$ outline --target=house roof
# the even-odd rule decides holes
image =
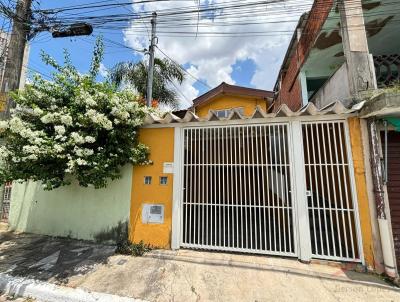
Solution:
[[[166,113],[162,118],[149,113],[145,119],[144,126],[158,124],[158,125],[168,127],[168,125],[172,124],[200,122],[205,123],[213,121],[242,120],[259,119],[265,122],[266,119],[271,120],[275,118],[282,117],[314,116],[320,116],[332,114],[349,114],[359,112],[363,107],[365,102],[362,102],[351,107],[345,107],[341,102],[337,101],[330,104],[320,109],[317,108],[313,103],[309,103],[297,111],[293,111],[285,104],[281,105],[278,111],[271,113],[267,113],[259,106],[257,106],[253,114],[249,117],[243,116],[239,110],[233,109],[228,118],[219,118],[214,110],[210,110],[209,114],[203,119],[187,109],[184,117],[179,117],[172,113]]]
[[[243,87],[234,85],[230,85],[224,82],[223,81],[220,85],[193,100],[193,107],[197,107],[206,103],[221,95],[245,96],[250,97],[262,99],[272,99],[274,96],[274,92],[258,89]]]

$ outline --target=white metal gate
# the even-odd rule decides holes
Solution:
[[[1,201],[1,205],[0,220],[3,221],[8,221],[9,215],[10,206],[11,194],[12,186],[12,182],[6,182],[4,186],[4,190],[0,200]]]
[[[311,258],[358,262],[363,260],[362,247],[348,130],[346,120],[302,121],[297,120],[279,123],[227,125],[203,126],[182,129],[182,179],[183,193],[180,197],[180,247],[246,252],[292,256],[298,256],[305,261]]]
[[[244,125],[189,128],[183,129],[184,144],[183,161],[183,185],[184,189],[182,207],[181,246],[185,247],[246,252],[276,254],[295,257],[297,251],[296,242],[293,204],[291,194],[291,170],[289,146],[289,128],[287,123],[281,124]]]
[[[351,160],[347,138],[345,121],[332,121],[330,122],[315,122],[302,124],[304,151],[304,158],[308,204],[312,257],[335,260],[360,261],[360,238],[358,222],[358,214],[352,188],[354,188],[352,175]]]

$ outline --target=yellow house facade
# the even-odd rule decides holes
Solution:
[[[134,172],[132,178],[132,188],[130,218],[130,239],[133,243],[142,241],[156,247],[165,248],[171,248],[172,215],[173,175],[172,171],[164,166],[174,162],[174,148],[175,128],[160,128],[152,129],[142,128],[139,134],[141,142],[150,147],[151,151],[150,159],[153,164],[149,166],[142,166],[134,167]],[[206,117],[212,109],[214,112],[223,111],[227,111],[228,115],[232,109],[243,109],[243,113],[249,117],[259,105],[263,110],[267,110],[268,106],[272,103],[273,94],[272,92],[229,85],[222,82],[222,84],[204,95],[193,101],[194,106],[190,109],[200,117]],[[162,223],[145,223],[142,218],[143,204],[160,204],[164,206],[164,219]],[[167,177],[167,184],[160,184],[160,177]],[[151,178],[151,183],[145,184],[145,177]]]
[[[360,125],[355,112],[338,104],[320,111],[311,104],[296,113],[284,106],[276,113],[267,113],[273,97],[271,92],[228,85],[224,83],[194,101],[194,106],[187,111],[167,115],[161,119],[149,115],[140,132],[140,141],[150,147],[152,165],[133,167],[130,219],[130,239],[133,243],[142,241],[156,247],[168,249],[190,248],[288,256],[295,257],[305,262],[315,259],[361,263],[370,269],[374,269],[374,250],[371,228],[371,219],[365,179],[362,142],[359,135]],[[321,150],[323,140],[326,148]]]
[[[262,110],[267,111],[272,102],[274,96],[273,92],[257,89],[248,88],[231,85],[223,83],[217,87],[202,95],[193,101],[193,106],[191,109],[196,115],[203,118],[207,116],[211,110],[218,114],[220,113],[222,117],[229,114],[229,110],[236,109],[242,114],[246,116],[251,116],[258,105]]]

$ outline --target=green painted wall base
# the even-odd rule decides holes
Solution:
[[[128,224],[130,208],[132,173],[132,166],[128,165],[122,169],[122,178],[109,183],[108,187],[103,189],[86,188],[80,187],[77,183],[50,191],[44,191],[40,183],[32,182],[20,184],[15,182],[13,185],[9,221],[10,230],[55,236],[68,237],[87,240],[106,241],[113,240],[121,231],[125,231]]]

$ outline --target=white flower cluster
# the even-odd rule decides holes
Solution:
[[[42,123],[47,124],[54,123],[58,121],[67,126],[71,126],[73,124],[73,120],[71,116],[68,114],[67,114],[60,112],[48,112],[47,114],[43,115],[40,119]],[[57,107],[53,107],[52,110],[56,110],[58,109]]]
[[[55,144],[54,147],[55,152],[58,153],[62,153],[65,149],[59,144]]]
[[[99,112],[93,109],[89,109],[88,111],[87,109],[87,115],[92,122],[97,125],[98,125],[107,130],[109,130],[113,129],[113,127],[112,123],[103,113],[99,113]]]
[[[61,123],[67,126],[72,126],[73,124],[73,120],[71,116],[67,114],[63,115],[62,115],[60,119]]]
[[[82,148],[76,147],[74,149],[74,153],[79,157],[86,157],[90,156],[94,154],[94,150],[86,148]]]
[[[31,129],[27,127],[23,129],[18,133],[22,136],[21,137],[28,139],[28,141],[32,144],[36,145],[40,145],[46,142],[46,134],[42,131],[34,131]]]
[[[56,134],[61,136],[65,134],[66,130],[64,126],[60,125],[55,125],[57,126],[54,126],[55,132],[58,133]]]
[[[95,137],[91,136],[86,136],[85,138],[85,142],[88,143],[95,143],[96,139]]]
[[[42,119],[40,119],[42,123],[47,124],[55,122],[60,116],[60,114],[58,113],[52,113],[50,112],[45,115],[40,118]]]
[[[51,150],[51,148],[49,148],[43,145],[42,146],[31,145],[27,145],[23,146],[22,151],[25,155],[19,158],[17,157],[13,158],[13,162],[17,162],[29,160],[36,160],[42,155],[48,155],[48,154]]]
[[[129,94],[123,94],[112,98],[111,101],[112,106],[111,110],[111,114],[116,117],[114,121],[116,125],[121,122],[128,124],[135,127],[142,125],[142,119],[136,113],[141,110],[140,105],[137,101],[132,100],[132,95],[128,93]]]
[[[0,129],[7,129],[8,127],[9,126],[7,121],[4,121],[0,120]]]
[[[91,179],[84,180],[82,184],[87,185],[103,186],[109,176],[115,173],[116,163],[124,162],[141,163],[148,152],[142,147],[136,146],[133,138],[136,134],[137,126],[141,125],[147,109],[137,102],[135,94],[131,92],[112,92],[107,84],[102,88],[101,84],[93,82],[91,87],[87,83],[75,85],[73,92],[66,95],[70,98],[66,101],[63,89],[64,82],[62,76],[68,81],[72,75],[80,82],[84,76],[72,73],[68,76],[61,74],[58,82],[46,82],[39,79],[39,89],[31,88],[27,93],[21,92],[20,103],[21,108],[28,104],[33,104],[32,109],[16,110],[9,121],[0,121],[0,132],[7,135],[5,147],[0,147],[0,167],[3,161],[10,167],[15,163],[30,163],[23,172],[29,177],[53,182],[60,178],[59,174],[53,176],[51,171],[55,171],[64,163],[62,167],[66,173],[71,173],[79,177],[80,181],[86,177]],[[51,165],[58,165],[55,169],[43,168],[43,159]],[[51,188],[64,183],[61,175],[61,182],[47,185]],[[107,135],[113,138],[113,145],[108,145]],[[129,131],[129,136],[119,135],[122,131]],[[115,160],[122,157],[123,161]],[[20,176],[20,170],[16,175]]]
[[[80,86],[79,94],[77,98],[76,97],[76,102],[79,104],[83,104],[87,106],[88,107],[94,107],[98,104],[97,103],[91,95],[81,87]]]
[[[1,162],[5,160],[10,154],[9,150],[4,146],[0,146],[0,164],[1,166]]]
[[[18,117],[16,117],[14,116],[9,122],[9,127],[11,131],[11,132],[15,133],[19,133],[23,130],[25,129],[25,125],[23,121]]]
[[[43,115],[44,111],[41,109],[37,107],[33,109],[33,113],[35,116],[39,116]]]
[[[78,133],[76,132],[72,132],[71,135],[71,137],[75,144],[84,144],[85,142],[85,138]]]

